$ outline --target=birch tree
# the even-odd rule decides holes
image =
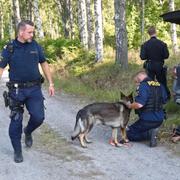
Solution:
[[[173,23],[171,23],[170,27],[171,25],[171,38],[173,50],[174,54],[176,54],[178,50],[177,40],[176,25]],[[174,11],[175,9],[175,7],[174,0],[169,0],[169,11]]]
[[[88,38],[88,48],[91,49],[94,47],[94,34],[93,19],[91,7],[92,0],[86,0],[87,17],[87,24]]]
[[[94,5],[95,21],[95,50],[96,56],[95,61],[98,62],[102,61],[103,59],[103,33],[102,16],[102,4],[101,0],[96,0],[94,1]]]
[[[4,27],[3,19],[4,18],[3,14],[4,16],[3,12],[2,3],[4,2],[0,1],[0,39],[3,39],[4,37],[4,28],[3,25]]]
[[[17,33],[16,30],[18,24],[21,20],[20,13],[19,0],[12,0],[13,13],[13,17],[15,28],[15,35]]]
[[[116,57],[115,62],[120,65],[124,68],[127,68],[128,66],[128,58],[127,54],[128,50],[127,45],[127,33],[126,28],[125,11],[125,1],[127,0],[114,0],[115,16],[115,29],[116,47]]]
[[[67,38],[69,38],[69,27],[68,22],[70,17],[69,14],[69,5],[71,1],[67,0],[56,0],[56,4],[57,3],[60,16],[61,16],[63,29],[64,33],[64,37]]]
[[[26,7],[27,15],[27,19],[32,20],[32,1],[30,0],[26,0]]]
[[[145,42],[144,41],[144,30],[145,20],[144,15],[145,11],[144,13],[145,9],[145,4],[144,0],[140,0],[141,6],[141,43]]]
[[[70,26],[69,24],[70,28],[70,33],[71,39],[74,39],[75,34],[74,29],[74,22],[73,9],[73,1],[71,0],[69,0],[69,9],[68,7],[69,11],[69,22]]]
[[[78,0],[78,22],[79,26],[80,40],[83,45],[87,50],[88,47],[88,42],[87,27],[87,23],[86,8],[86,1],[84,0]]]
[[[44,33],[42,27],[42,23],[39,11],[39,0],[33,0],[33,11],[35,20],[35,24],[37,31],[36,30],[37,34],[37,37],[40,38],[44,38]]]

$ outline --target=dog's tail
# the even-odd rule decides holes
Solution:
[[[84,132],[85,129],[82,117],[84,116],[82,116],[83,114],[83,110],[81,110],[77,113],[76,117],[76,121],[73,134],[72,134],[71,138],[72,140],[76,139],[78,135],[82,132]]]

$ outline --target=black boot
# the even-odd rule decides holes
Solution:
[[[26,128],[24,128],[25,140],[26,147],[30,148],[32,146],[33,142],[32,135],[27,133],[26,132]]]
[[[157,145],[157,138],[158,130],[160,129],[157,128],[153,128],[155,129],[151,129],[150,132],[150,147],[156,147]]]
[[[22,153],[20,150],[19,152],[15,151],[14,154],[14,160],[16,163],[20,163],[23,162],[23,158]]]

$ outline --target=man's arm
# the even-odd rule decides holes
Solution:
[[[0,79],[1,79],[4,69],[2,68],[0,68]]]
[[[167,46],[166,42],[165,44],[164,42],[164,59],[167,59],[169,56],[169,52]]]
[[[54,88],[54,86],[51,75],[48,63],[46,61],[42,63],[41,62],[41,66],[44,74],[49,83],[49,92],[50,96],[53,96],[55,91]]]
[[[146,60],[147,59],[146,48],[145,50],[145,45],[143,45],[145,44],[141,45],[140,56],[141,60]]]
[[[143,107],[143,105],[139,103],[135,102],[134,102],[130,104],[127,104],[127,105],[129,109],[139,109]]]

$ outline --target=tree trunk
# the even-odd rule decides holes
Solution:
[[[141,0],[141,45],[144,41],[144,27],[145,21],[144,14],[145,8],[145,4],[144,0]]]
[[[69,38],[70,34],[70,22],[69,24],[70,18],[70,11],[69,9],[71,4],[71,0],[56,0],[56,2],[58,6],[59,13],[62,19],[62,23],[64,34],[64,36],[65,38]]]
[[[94,35],[93,20],[91,6],[91,0],[86,0],[87,17],[87,23],[88,37],[88,48],[91,49],[94,47]]]
[[[15,28],[15,35],[17,35],[17,26],[18,24],[21,20],[20,13],[19,0],[12,0],[13,10],[14,16],[13,17]]]
[[[26,7],[27,15],[27,19],[28,19],[32,21],[32,1],[30,0],[26,0]]]
[[[101,62],[103,59],[103,33],[102,16],[102,1],[100,0],[95,0],[94,3],[95,20],[95,44],[96,58],[96,62]]]
[[[4,28],[3,19],[4,17],[3,14],[4,13],[3,10],[2,6],[3,8],[2,3],[0,0],[0,39],[2,40],[4,37]]]
[[[39,1],[37,0],[33,0],[33,11],[35,19],[35,24],[37,31],[36,30],[37,34],[37,37],[40,38],[44,38],[44,33],[42,27],[42,23],[39,11]]]
[[[69,0],[69,9],[68,7],[69,11],[69,20],[70,32],[71,36],[70,34],[72,40],[73,39],[74,39],[75,34],[74,29],[74,23],[73,10],[73,4],[72,0]]]
[[[115,29],[116,47],[116,57],[115,62],[120,65],[124,68],[127,68],[128,66],[128,58],[127,54],[128,50],[127,45],[127,34],[126,27],[125,10],[125,0],[116,0],[114,1],[115,13]]]
[[[78,0],[78,22],[79,26],[80,40],[82,44],[84,47],[85,48],[87,49],[88,47],[88,43],[87,28],[87,20],[86,16],[87,18],[86,13],[86,4],[85,0]]]
[[[173,22],[171,25],[171,38],[174,55],[175,54],[178,52],[177,39],[176,26]],[[174,11],[175,9],[174,0],[169,0],[169,11]]]

